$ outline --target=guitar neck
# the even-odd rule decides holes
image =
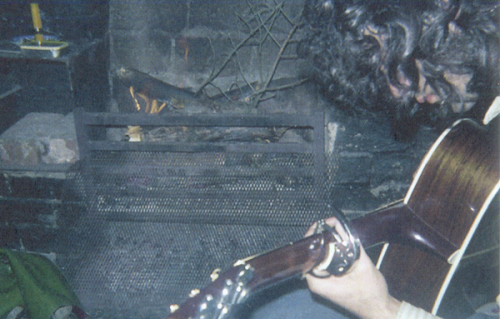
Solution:
[[[334,239],[329,231],[310,236],[286,246],[261,254],[237,261],[230,269],[222,273],[209,285],[189,298],[181,307],[170,315],[167,319],[184,319],[202,316],[204,312],[209,312],[207,318],[216,318],[223,317],[224,309],[238,303],[251,292],[264,288],[275,283],[280,282],[292,277],[306,273],[319,263],[324,260],[327,253],[328,243]],[[215,315],[214,312],[221,312]]]
[[[248,284],[248,288],[252,290],[257,290],[297,275],[302,275],[308,272],[319,263],[324,260],[328,251],[327,245],[333,240],[330,232],[325,232],[308,237],[286,246],[263,254],[258,255],[245,261],[243,261],[253,269],[253,280]]]
[[[407,205],[402,202],[394,204],[378,210],[359,218],[350,221],[351,228],[358,234],[360,240],[364,247],[368,247],[382,243],[393,243],[409,245],[435,255],[445,262],[457,251],[458,247],[445,238],[426,223]],[[326,231],[303,239],[284,247],[262,254],[239,261],[234,265],[243,264],[249,265],[254,270],[253,279],[246,287],[253,290],[262,288],[293,276],[307,273],[320,262],[324,260],[328,250],[328,244],[334,240],[331,233]]]
[[[283,247],[264,253],[246,258],[238,261],[228,270],[219,275],[211,284],[191,297],[181,308],[170,315],[169,319],[193,318],[207,309],[217,308],[221,304],[233,305],[239,303],[246,295],[287,279],[293,277],[305,274],[325,260],[328,253],[330,243],[336,242],[330,230],[324,232],[307,237]],[[359,236],[362,244],[367,247],[384,242],[408,243],[438,255],[442,260],[446,260],[457,248],[444,239],[424,223],[403,203],[399,203],[350,221],[350,225]],[[230,292],[226,294],[231,296],[231,300],[224,299],[223,291]],[[211,313],[207,318],[219,318]],[[217,300],[217,305],[212,304]]]
[[[435,255],[445,262],[459,248],[435,231],[418,216],[405,204],[400,202],[350,221],[350,225],[359,236],[360,240],[364,247],[368,247],[382,243],[395,243],[413,246]],[[250,266],[254,272],[252,281],[248,283],[247,287],[252,290],[256,290],[297,275],[307,273],[320,262],[324,260],[328,250],[328,244],[334,240],[330,232],[323,232],[303,239],[284,247],[262,254],[239,261],[235,265],[244,264]]]

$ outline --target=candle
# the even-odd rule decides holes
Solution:
[[[38,3],[31,3],[31,10],[33,22],[33,25],[36,32],[35,39],[39,42],[43,41],[43,36],[41,32],[42,26],[42,25]]]

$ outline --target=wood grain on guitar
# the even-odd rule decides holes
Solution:
[[[450,244],[458,248],[457,252],[446,261],[412,246],[390,245],[384,258],[386,262],[382,263],[381,270],[385,275],[392,294],[398,298],[409,301],[415,305],[436,313],[442,297],[464,251],[482,217],[500,186],[499,153],[499,142],[497,134],[491,134],[484,128],[469,120],[461,120],[442,134],[423,160],[404,201],[406,205],[424,223],[441,236]]]
[[[391,294],[396,298],[407,301],[428,311],[436,312],[448,284],[479,222],[500,186],[499,153],[498,135],[489,133],[486,129],[469,120],[460,120],[443,133],[426,155],[415,175],[414,180],[404,200],[366,215],[350,223],[365,247],[381,243],[389,244],[380,259],[380,269],[386,278]],[[225,317],[233,304],[237,304],[250,293],[293,276],[308,272],[326,257],[329,243],[335,240],[330,232],[326,231],[306,238],[279,249],[239,261],[228,270],[220,274],[214,282],[189,299],[167,318],[172,319],[202,318],[211,319]]]

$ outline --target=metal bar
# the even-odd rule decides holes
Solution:
[[[302,152],[316,154],[319,167],[324,167],[323,149],[324,145],[323,118],[320,114],[308,115],[275,114],[257,115],[241,114],[236,115],[230,114],[220,114],[168,115],[164,116],[140,114],[94,113],[86,112],[78,107],[75,111],[75,123],[81,159],[87,157],[89,152],[98,150],[109,151],[148,151],[171,152],[252,152],[293,153]],[[157,144],[153,143],[140,143],[105,141],[92,141],[92,134],[96,129],[101,128],[127,125],[152,126],[183,126],[214,127],[283,127],[313,129],[314,133],[314,142],[289,144],[285,143],[248,143],[234,142],[220,143],[210,142]]]
[[[85,151],[132,151],[155,152],[185,152],[189,153],[204,152],[221,152],[258,153],[312,153],[312,146],[309,144],[301,144],[269,143],[265,144],[261,143],[205,143],[198,142],[196,143],[170,143],[126,142],[104,141],[86,141]]]
[[[74,108],[74,120],[77,140],[78,144],[78,148],[81,161],[85,161],[88,155],[89,150],[88,149],[88,144],[89,138],[85,124],[85,111],[81,108]]]
[[[311,166],[294,167],[292,172],[289,167],[285,167],[273,166],[272,168],[233,166],[215,165],[194,166],[196,165],[162,165],[154,166],[141,163],[140,165],[134,164],[117,164],[119,165],[110,164],[103,167],[102,164],[94,166],[91,163],[86,165],[95,174],[103,173],[117,175],[128,175],[140,173],[148,173],[155,174],[156,177],[167,178],[184,178],[192,176],[199,177],[205,175],[209,172],[214,175],[221,174],[225,177],[241,177],[245,176],[252,177],[279,175],[285,173],[289,176],[310,176],[315,167]]]
[[[174,114],[158,115],[136,114],[110,113],[89,113],[81,111],[78,114],[78,121],[81,121],[84,125],[95,126],[121,126],[126,125],[149,126],[207,126],[230,127],[308,127],[313,128],[316,124],[316,117],[308,115],[274,114],[257,115],[247,114],[196,114],[188,115]]]

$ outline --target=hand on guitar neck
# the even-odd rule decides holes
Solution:
[[[386,282],[383,276],[375,266],[367,255],[361,246],[360,257],[346,274],[338,277],[334,276],[329,276],[324,278],[320,278],[310,274],[306,274],[306,279],[312,292],[337,304],[364,319],[369,319],[373,318],[382,319],[389,319],[395,318],[399,309],[401,302],[397,300],[389,294]],[[343,230],[339,222],[334,218],[330,218],[326,222],[337,230],[342,237],[343,235]],[[313,225],[306,234],[306,236],[312,235],[314,229]]]

